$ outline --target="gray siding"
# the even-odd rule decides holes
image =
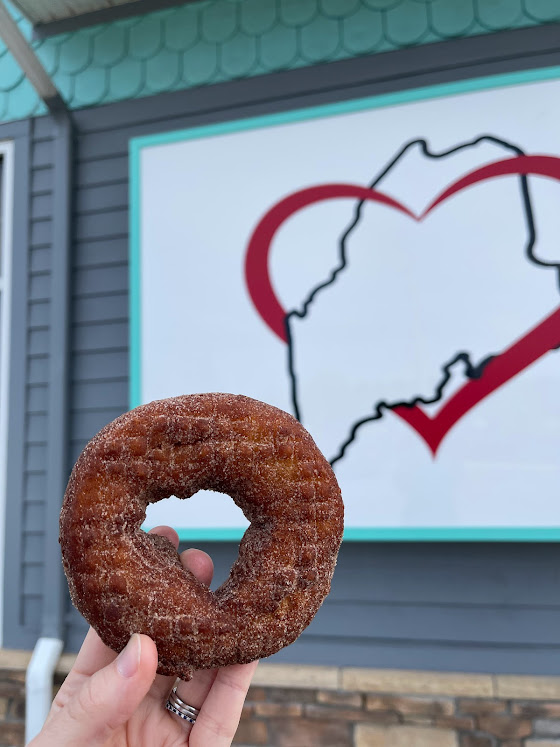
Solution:
[[[45,503],[47,399],[48,392],[50,280],[51,242],[51,220],[48,207],[52,191],[52,126],[46,117],[41,123],[29,122],[8,124],[0,127],[0,137],[15,139],[15,191],[12,308],[12,345],[10,367],[10,398],[6,519],[6,556],[4,580],[4,645],[14,647],[29,646],[38,634],[45,583],[43,568]]]
[[[438,45],[183,92],[77,112],[76,177],[73,264],[70,460],[74,461],[90,436],[128,407],[128,141],[135,136],[422,85],[560,62],[557,38],[546,28]],[[490,672],[558,673],[560,662],[560,546],[555,544],[398,544],[348,543],[343,546],[330,598],[300,640],[277,656],[279,660],[329,664]],[[41,488],[45,473],[46,393],[48,370],[48,324],[50,245],[50,160],[53,153],[45,120],[34,130],[30,235],[28,374],[23,540],[23,618],[30,632],[41,603],[41,534],[43,503]],[[237,550],[232,544],[206,544],[204,548],[215,557],[217,582],[225,577]],[[67,604],[68,646],[77,649],[86,628],[78,614]]]
[[[21,622],[25,630],[39,631],[43,598],[48,591],[48,580],[44,576],[43,555],[39,558],[33,544],[44,545],[46,506],[48,403],[49,387],[49,339],[51,308],[51,290],[52,234],[53,224],[51,207],[53,194],[54,127],[49,119],[31,122],[31,184],[29,224],[29,279],[27,353],[27,367],[29,378],[26,389],[26,422],[24,491],[23,498],[24,515],[23,527],[24,553],[22,557],[23,594],[21,604]]]

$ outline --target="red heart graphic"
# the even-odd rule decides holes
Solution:
[[[482,181],[509,175],[535,175],[560,180],[560,158],[552,156],[520,156],[495,162],[474,170],[457,181],[440,194],[421,215],[416,215],[404,205],[380,191],[353,184],[323,184],[301,190],[286,197],[271,208],[258,224],[250,240],[246,254],[245,273],[249,294],[258,312],[274,333],[287,343],[285,323],[286,313],[279,302],[272,285],[269,270],[270,249],[274,236],[284,221],[300,210],[315,203],[337,198],[352,198],[384,204],[405,214],[417,221],[421,221],[446,200],[463,190]],[[433,417],[428,416],[419,405],[394,407],[392,411],[411,426],[423,439],[435,456],[442,441],[456,423],[477,404],[552,349],[560,345],[560,306],[535,327],[527,332],[506,350],[492,359],[479,379],[471,379],[448,400]]]

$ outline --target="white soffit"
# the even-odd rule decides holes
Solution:
[[[25,16],[35,25],[44,24],[67,19],[89,13],[127,4],[131,5],[141,0],[40,0],[12,0],[13,4],[18,7]]]

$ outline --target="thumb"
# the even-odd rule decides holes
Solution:
[[[82,686],[74,695],[60,714],[56,727],[58,744],[86,744],[91,747],[105,744],[117,728],[123,725],[132,715],[146,695],[155,677],[158,661],[155,643],[146,635],[134,634],[126,646],[115,660],[86,680]]]

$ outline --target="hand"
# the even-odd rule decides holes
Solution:
[[[194,725],[167,711],[164,706],[176,678],[156,674],[158,659],[155,643],[146,635],[133,635],[126,647],[118,656],[102,642],[94,630],[90,629],[74,665],[55,698],[50,713],[40,734],[30,743],[28,747],[71,747],[85,745],[89,747],[125,747],[129,745],[136,747],[229,747],[235,734],[248,688],[257,664],[235,665],[215,670],[199,670],[190,682],[179,681],[177,693],[182,700],[201,711]],[[207,554],[199,550],[190,549],[181,553],[181,562],[202,582],[209,585],[213,574],[213,562]],[[179,542],[178,534],[169,527],[159,527],[151,531],[169,539],[177,549]]]

